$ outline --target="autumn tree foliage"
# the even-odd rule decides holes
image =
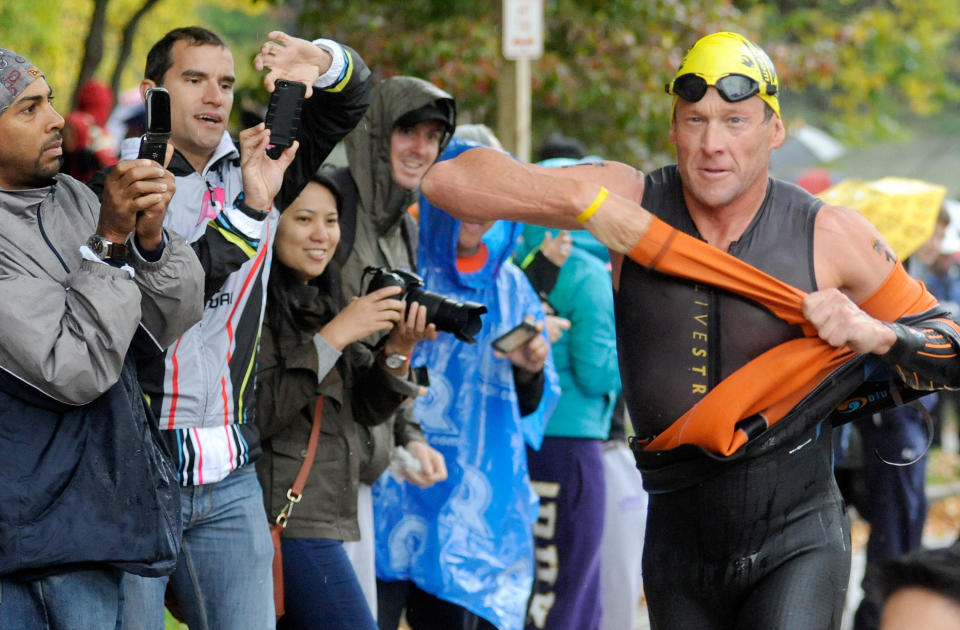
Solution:
[[[842,137],[854,140],[867,137],[882,137],[899,133],[905,118],[937,114],[960,99],[960,59],[957,55],[960,24],[960,0],[890,0],[879,2],[853,2],[811,3],[786,1],[779,3],[749,2],[745,8],[757,23],[764,23],[764,36],[772,43],[778,67],[786,85],[800,94],[810,110],[822,113],[821,124]]]
[[[672,159],[667,137],[671,100],[663,91],[686,48],[702,35],[719,30],[737,30],[759,42],[772,55],[784,83],[781,100],[788,125],[803,117],[850,142],[898,134],[905,120],[939,113],[960,100],[960,58],[957,39],[960,28],[960,0],[835,0],[826,3],[803,0],[545,0],[545,54],[533,64],[533,146],[556,131],[582,139],[594,153],[648,168]],[[122,90],[138,83],[147,47],[169,28],[199,23],[225,34],[237,58],[238,86],[262,97],[258,79],[247,64],[268,31],[279,27],[306,37],[331,36],[359,50],[378,77],[409,73],[432,81],[450,91],[458,101],[461,120],[497,126],[497,84],[505,65],[500,52],[501,3],[464,0],[219,0],[189,4],[161,0],[47,0],[43,2],[0,2],[0,45],[18,50],[43,67],[59,95],[60,108],[68,109],[76,79],[96,74]]]
[[[26,56],[45,71],[47,80],[57,94],[56,105],[63,113],[70,111],[76,87],[88,78],[96,76],[111,85],[115,93],[135,87],[142,77],[145,58],[149,47],[166,32],[172,28],[197,24],[210,27],[224,35],[240,61],[251,58],[270,27],[263,15],[272,6],[265,2],[250,0],[209,0],[203,3],[186,3],[170,0],[44,0],[40,2],[21,0],[0,1],[0,47],[10,48]],[[238,63],[238,80],[253,82],[255,74],[249,63]]]
[[[769,51],[782,75],[785,119],[802,115],[849,141],[896,132],[903,116],[932,114],[957,100],[956,34],[960,25],[960,0],[890,0],[878,2],[723,1],[708,3],[691,0],[545,0],[545,55],[533,64],[533,108],[534,146],[556,130],[583,140],[596,153],[645,167],[664,163],[671,156],[667,137],[671,100],[663,91],[686,48],[702,35],[717,30],[737,30],[755,39]],[[365,0],[305,0],[300,20],[305,32],[328,32],[359,49],[379,77],[413,73],[448,89],[457,98],[462,121],[483,122],[496,129],[496,84],[504,63],[500,51],[500,4],[458,0]]]
[[[545,4],[545,55],[533,63],[533,146],[556,131],[582,139],[593,152],[641,165],[667,159],[666,130],[671,101],[662,88],[688,44],[720,23],[727,28],[740,28],[740,13],[727,3],[701,3],[688,0],[548,0]],[[483,122],[496,129],[497,81],[504,64],[501,52],[501,4],[464,1],[435,2],[428,0],[351,2],[306,0],[307,9],[300,15],[304,30],[327,29],[359,50],[379,77],[408,73],[432,81],[455,95],[462,122]]]

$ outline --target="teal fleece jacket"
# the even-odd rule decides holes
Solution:
[[[553,356],[562,391],[561,399],[548,422],[545,435],[549,437],[563,437],[604,439],[608,437],[613,406],[621,388],[616,343],[613,297],[610,273],[600,259],[575,245],[568,259],[561,269],[557,282],[547,298],[559,315],[570,320],[572,325],[553,346]],[[516,252],[516,260],[521,261],[540,244],[547,228],[529,225],[524,228],[522,241]]]

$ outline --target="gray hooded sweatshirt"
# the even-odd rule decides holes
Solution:
[[[431,83],[415,77],[399,76],[386,79],[373,87],[370,106],[356,128],[346,137],[345,142],[349,166],[338,171],[336,179],[341,186],[353,184],[355,193],[344,191],[345,201],[355,200],[355,208],[344,207],[342,225],[355,221],[355,229],[346,228],[336,258],[341,263],[344,297],[348,299],[359,294],[364,267],[371,266],[416,270],[416,225],[405,211],[418,198],[419,190],[405,190],[393,181],[390,160],[390,140],[395,124],[404,114],[428,105],[433,105],[449,114],[449,132],[455,127],[455,103],[450,95]],[[412,417],[412,411],[407,404],[399,410],[397,420],[364,429],[366,436],[361,464],[361,481],[371,485],[387,466],[395,440],[403,444],[414,438],[426,441]],[[453,133],[447,133],[441,140],[438,155],[443,151]],[[352,243],[343,242],[352,238]]]
[[[393,181],[390,160],[390,140],[396,121],[409,112],[432,104],[450,112],[449,126],[451,131],[455,123],[455,106],[451,95],[427,81],[415,77],[400,76],[387,79],[374,86],[371,95],[371,105],[358,125],[345,139],[349,174],[357,189],[356,228],[353,243],[342,270],[345,296],[358,296],[363,268],[368,265],[415,269],[416,259],[415,232],[406,238],[402,229],[407,208],[418,199],[419,190],[406,190]],[[449,141],[451,134],[447,133],[441,140],[439,154]]]

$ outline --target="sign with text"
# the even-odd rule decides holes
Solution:
[[[503,12],[502,46],[504,58],[512,60],[523,59],[535,59],[541,57],[543,50],[543,0],[502,0]]]

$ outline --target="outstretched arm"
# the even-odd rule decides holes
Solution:
[[[550,169],[518,162],[508,155],[492,149],[476,148],[434,165],[422,181],[421,190],[432,203],[464,221],[483,222],[493,219],[508,219],[565,229],[587,229],[613,252],[626,253],[644,236],[651,220],[651,215],[639,205],[643,189],[643,174],[626,165],[614,162],[582,165],[559,169]]]

